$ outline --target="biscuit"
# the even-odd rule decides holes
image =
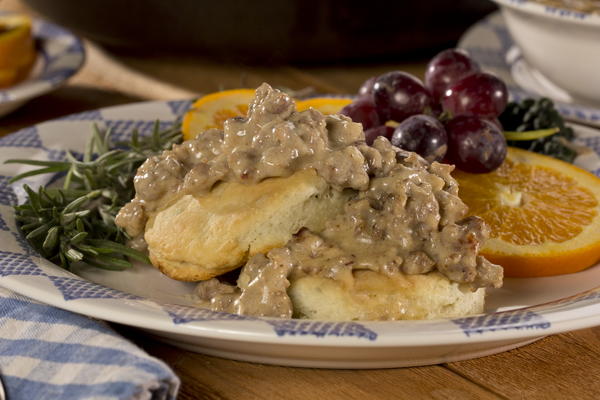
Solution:
[[[206,195],[195,197],[187,194],[149,218],[144,235],[152,264],[173,279],[188,281],[206,280],[234,269],[244,264],[253,254],[264,253],[273,248],[283,246],[303,227],[320,232],[327,221],[342,210],[352,192],[348,191],[343,192],[333,189],[313,169],[306,169],[284,178],[270,178],[252,185],[233,182],[221,182]]]
[[[484,287],[473,292],[468,286],[452,282],[438,272],[414,275],[399,274],[392,277],[368,270],[353,271],[353,278],[350,282],[331,279],[319,276],[305,276],[291,281],[288,292],[293,304],[295,318],[348,321],[353,320],[405,320],[449,318],[482,313],[484,309],[485,293]]]

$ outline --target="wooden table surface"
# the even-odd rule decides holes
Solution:
[[[118,327],[120,331],[151,354],[162,359],[170,365],[183,381],[178,399],[304,399],[319,396],[324,399],[388,399],[392,398],[459,399],[557,399],[570,398],[585,399],[600,398],[600,327],[554,335],[518,349],[477,359],[425,367],[378,370],[324,370],[280,367],[232,361],[189,352],[156,341],[133,329]],[[425,62],[352,66],[346,65],[302,67],[284,66],[273,68],[223,64],[192,57],[148,58],[117,56],[106,53],[87,43],[88,59],[83,69],[62,88],[33,100],[12,114],[0,120],[0,136],[45,120],[81,111],[151,99],[168,99],[188,97],[221,89],[258,86],[263,81],[297,90],[309,87],[323,93],[353,93],[366,78],[393,69],[400,69],[422,76]],[[17,0],[0,0],[0,8],[30,12]]]

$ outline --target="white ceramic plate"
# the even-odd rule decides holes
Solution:
[[[83,64],[85,58],[83,44],[78,38],[63,28],[45,21],[37,19],[33,21],[33,34],[35,38],[38,55],[30,76],[24,81],[16,85],[0,90],[0,116],[10,113],[31,99],[46,93],[58,87],[79,70]]]
[[[529,97],[547,97],[552,99],[560,113],[566,118],[573,121],[592,125],[600,126],[600,105],[586,105],[575,102],[568,93],[553,83],[537,70],[528,65],[511,37],[500,12],[495,12],[470,28],[460,39],[458,46],[468,51],[474,59],[478,61],[484,70],[490,71],[500,77],[508,85],[512,100],[519,100]]]
[[[104,271],[84,266],[70,273],[37,256],[17,230],[12,205],[24,200],[23,183],[34,186],[46,184],[50,177],[30,179],[13,185],[6,183],[10,177],[28,169],[24,166],[1,163],[9,158],[62,159],[66,148],[81,152],[94,124],[112,127],[117,138],[123,140],[134,127],[147,132],[157,118],[167,126],[190,105],[190,101],[142,103],[77,114],[21,130],[0,140],[0,285],[42,302],[89,316],[140,328],[176,345],[192,350],[234,359],[293,366],[339,368],[376,368],[424,365],[472,358],[504,351],[533,341],[543,336],[600,324],[600,264],[581,273],[551,278],[529,279],[507,279],[504,288],[489,292],[486,314],[463,318],[429,321],[377,322],[338,322],[252,318],[190,307],[193,284],[173,281],[146,265],[137,265],[130,270],[119,272]]]

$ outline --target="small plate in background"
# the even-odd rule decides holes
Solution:
[[[36,41],[37,53],[37,59],[32,71],[27,79],[8,88],[0,89],[0,117],[13,111],[31,99],[51,91],[61,85],[81,68],[85,59],[84,46],[80,39],[68,31],[58,26],[42,20],[33,19],[33,35]]]

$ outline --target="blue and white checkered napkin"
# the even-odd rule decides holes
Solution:
[[[104,323],[66,311],[38,303],[0,287],[0,374],[8,400],[59,399],[64,400],[79,399],[175,399],[180,380],[165,363],[148,355],[142,350],[116,333]]]

